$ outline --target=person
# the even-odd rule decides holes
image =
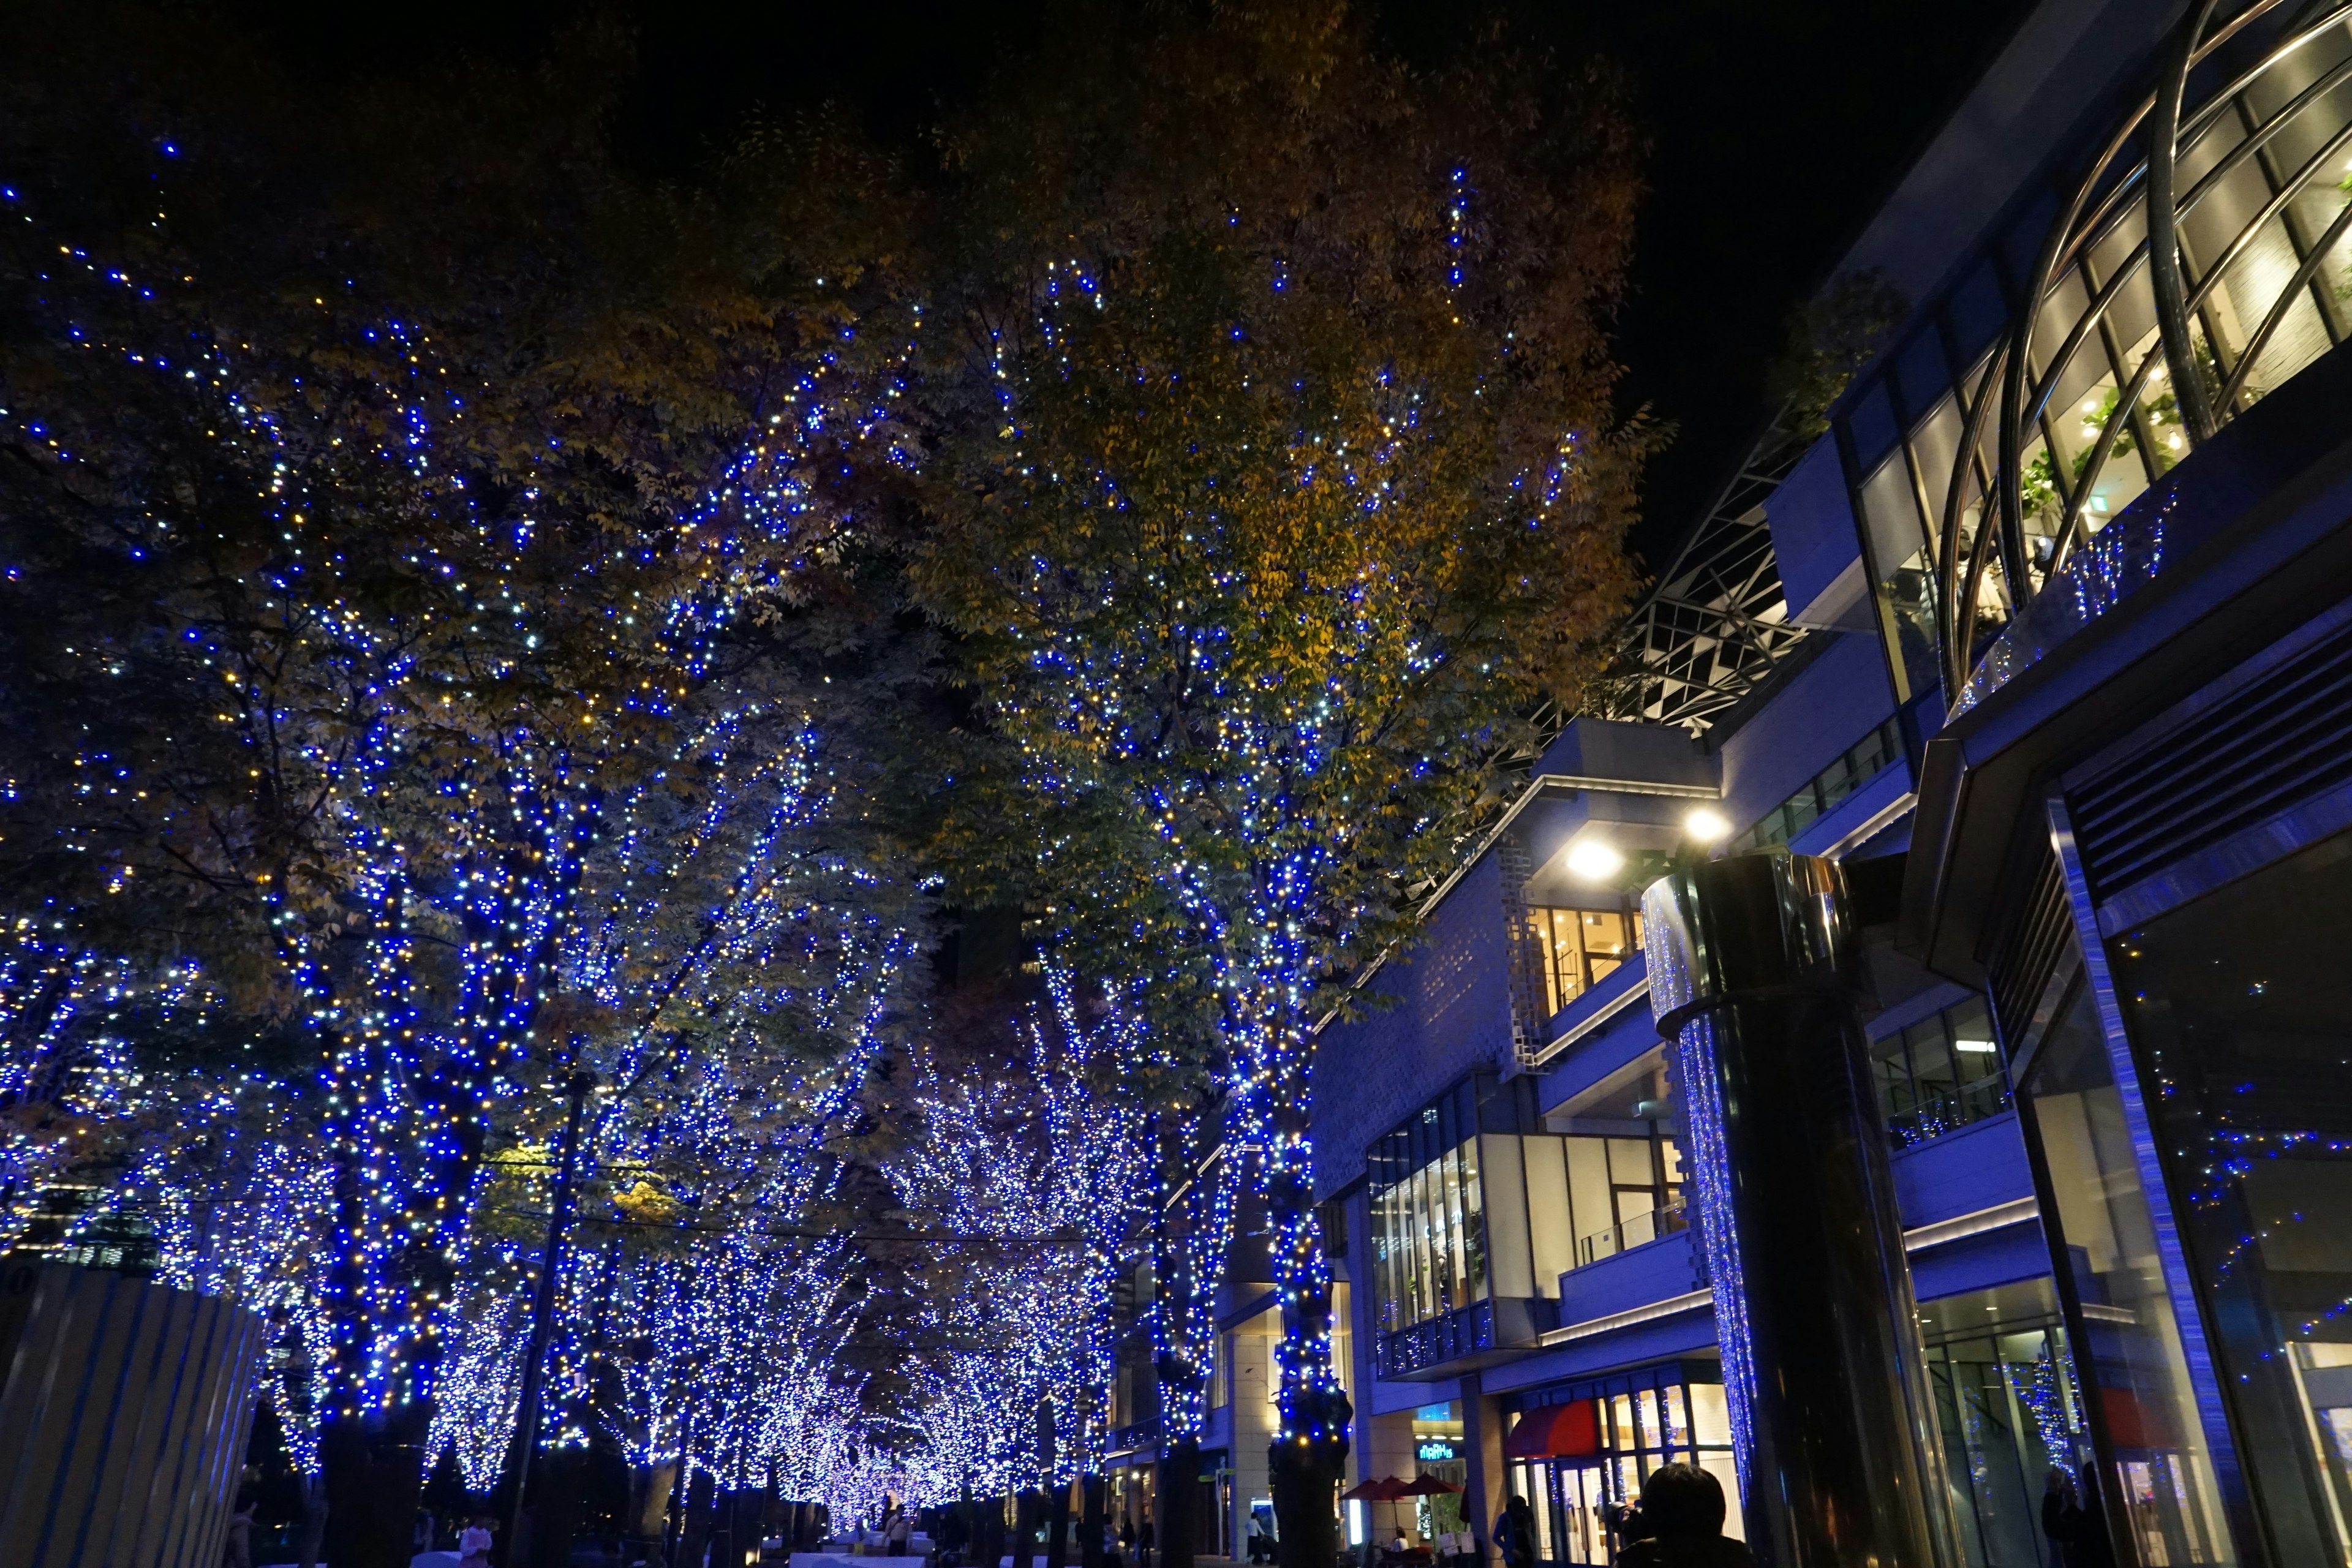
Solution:
[[[477,1515],[468,1528],[463,1532],[459,1543],[460,1562],[459,1568],[489,1568],[493,1538],[490,1519],[485,1515]]]
[[[1616,1560],[1621,1568],[1751,1568],[1755,1559],[1745,1543],[1721,1534],[1727,1510],[1722,1486],[1713,1474],[1695,1465],[1673,1462],[1652,1472],[1643,1484],[1639,1510],[1645,1536],[1622,1547]]]
[[[1156,1547],[1156,1534],[1151,1515],[1147,1511],[1142,1519],[1138,1540],[1139,1552],[1136,1568],[1152,1568],[1153,1559]]]
[[[1502,1557],[1504,1568],[1532,1568],[1536,1559],[1536,1539],[1531,1510],[1524,1496],[1513,1495],[1508,1500],[1502,1519],[1495,1531],[1495,1543]]]
[[[250,1500],[241,1500],[231,1519],[225,1537],[222,1561],[223,1568],[252,1568],[251,1533],[256,1504]]]
[[[2053,1465],[2046,1468],[2040,1514],[2042,1531],[2050,1546],[2050,1555],[2052,1563],[2062,1564],[2066,1561],[2067,1545],[2072,1534],[2074,1522],[2071,1515],[2075,1507],[2071,1480],[2063,1468]]]
[[[2069,1489],[2069,1501],[2063,1512],[2064,1539],[2062,1543],[2062,1562],[2065,1568],[2114,1568],[2116,1559],[2100,1501],[2096,1473],[2087,1462],[2079,1468],[2080,1487]]]
[[[1135,1549],[1138,1538],[1131,1515],[1123,1514],[1118,1531],[1118,1541],[1123,1560],[1129,1563],[1135,1563]]]
[[[911,1520],[905,1510],[894,1503],[886,1518],[885,1530],[887,1555],[895,1557],[907,1555],[911,1536]]]

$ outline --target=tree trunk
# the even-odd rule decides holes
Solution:
[[[999,1568],[1006,1555],[1006,1528],[1003,1518],[1004,1500],[992,1496],[975,1505],[974,1532],[978,1561],[982,1568]]]
[[[301,1489],[303,1517],[298,1549],[299,1568],[320,1568],[328,1515],[327,1497],[323,1476],[307,1476],[302,1477]]]
[[[688,1500],[677,1551],[672,1568],[701,1568],[704,1554],[709,1540],[715,1486],[715,1479],[709,1470],[698,1468],[694,1472],[687,1492]]]
[[[423,1481],[423,1439],[430,1412],[422,1405],[413,1404],[394,1409],[380,1427],[366,1431],[356,1419],[330,1420],[321,1435],[320,1456],[327,1502],[325,1556],[333,1568],[406,1568],[414,1553],[413,1536]]]
[[[1046,1568],[1067,1568],[1070,1523],[1069,1484],[1065,1481],[1055,1484],[1051,1492],[1047,1531]]]
[[[1276,1527],[1276,1560],[1281,1568],[1335,1568],[1340,1550],[1336,1511],[1340,1463],[1344,1458],[1344,1446],[1335,1458],[1328,1445],[1277,1442],[1271,1446],[1272,1489]]]
[[[1014,1500],[1014,1524],[1015,1539],[1012,1550],[1013,1568],[1034,1568],[1035,1540],[1042,1498],[1034,1489],[1019,1491]]]
[[[1265,1160],[1265,1191],[1275,1282],[1282,1293],[1284,1336],[1276,1349],[1282,1423],[1269,1451],[1280,1568],[1334,1568],[1339,1553],[1337,1493],[1349,1449],[1352,1411],[1329,1363],[1332,1321],[1331,1271],[1313,1204],[1311,1147],[1307,1122],[1306,1045],[1295,1043],[1273,1100],[1272,1136]]]
[[[1088,1473],[1081,1478],[1082,1513],[1080,1531],[1081,1568],[1103,1568],[1106,1512],[1105,1479],[1097,1473]]]
[[[1159,1466],[1157,1535],[1160,1555],[1159,1568],[1194,1568],[1200,1454],[1197,1436],[1188,1434],[1169,1444]]]

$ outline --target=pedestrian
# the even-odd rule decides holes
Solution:
[[[2063,1516],[2064,1531],[2061,1560],[2065,1568],[2114,1568],[2116,1560],[2100,1500],[2095,1471],[2087,1462],[2079,1468],[2080,1488],[2072,1488]]]
[[[1124,1557],[1132,1561],[1138,1537],[1131,1515],[1122,1515],[1118,1534],[1118,1541]]]
[[[489,1568],[493,1538],[491,1519],[486,1515],[477,1515],[462,1535],[459,1543],[460,1561],[459,1568]]]
[[[1502,1557],[1504,1568],[1532,1568],[1536,1561],[1536,1541],[1532,1512],[1524,1496],[1514,1495],[1507,1501],[1502,1521],[1495,1531],[1495,1543]]]
[[[1754,1557],[1745,1543],[1721,1534],[1727,1509],[1721,1484],[1712,1473],[1691,1464],[1675,1463],[1660,1467],[1644,1480],[1639,1504],[1644,1536],[1622,1548],[1616,1560],[1621,1568],[1753,1568]]]
[[[894,1504],[886,1519],[885,1532],[887,1556],[898,1557],[907,1555],[911,1536],[911,1521],[907,1512]]]
[[[2074,1521],[2071,1516],[2075,1505],[2071,1480],[2063,1468],[2053,1465],[2046,1468],[2040,1516],[2042,1531],[2050,1546],[2050,1560],[2054,1564],[2063,1564]]]
[[[224,1542],[222,1568],[252,1568],[250,1538],[256,1505],[249,1500],[239,1503],[229,1522]]]
[[[1102,1556],[1106,1568],[1124,1568],[1121,1548],[1123,1531],[1106,1520],[1102,1528]]]
[[[1156,1550],[1156,1533],[1151,1515],[1148,1510],[1144,1515],[1139,1528],[1138,1568],[1153,1568],[1154,1556]]]

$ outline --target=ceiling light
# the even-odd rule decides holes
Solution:
[[[1997,1052],[1998,1047],[1994,1041],[1966,1039],[1954,1040],[1955,1048],[1961,1053],[1985,1054]]]
[[[1567,868],[1571,874],[1586,879],[1605,879],[1622,871],[1625,863],[1623,856],[1607,844],[1596,839],[1583,839],[1569,848],[1566,859]]]
[[[1699,807],[1689,813],[1684,820],[1684,828],[1689,837],[1701,843],[1714,843],[1727,837],[1732,830],[1730,822],[1719,813],[1708,807]]]

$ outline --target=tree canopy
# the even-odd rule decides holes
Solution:
[[[877,145],[832,113],[755,124],[684,179],[649,175],[612,142],[627,39],[597,24],[571,29],[537,61],[328,84],[202,7],[45,14],[0,75],[0,717],[14,739],[0,816],[5,1206],[94,1171],[160,1225],[167,1279],[245,1298],[290,1348],[271,1401],[290,1449],[327,1472],[341,1561],[364,1561],[415,1491],[419,1442],[488,1486],[532,1355],[575,1373],[559,1427],[739,1485],[789,1454],[793,1485],[849,1502],[890,1483],[949,1487],[951,1452],[1014,1485],[1101,1453],[1121,1271],[1146,1260],[1172,1436],[1200,1409],[1203,1314],[1239,1202],[1266,1205],[1286,1303],[1284,1512],[1325,1515],[1346,1424],[1328,1356],[1329,1270],[1314,1222],[1307,1070],[1318,1018],[1349,1004],[1348,978],[1399,942],[1547,708],[1572,707],[1635,580],[1622,549],[1648,431],[1616,409],[1608,331],[1629,248],[1640,150],[1608,76],[1551,73],[1496,37],[1441,75],[1401,66],[1337,0],[1262,7],[1068,7],[919,153]],[[939,961],[942,932],[994,912],[1023,932],[1012,963],[981,982]],[[1068,1257],[975,1242],[990,1214],[1070,1231]],[[1052,1458],[1016,1409],[1060,1381]],[[954,1236],[971,1268],[921,1262],[921,1237]],[[576,1139],[566,1095],[594,1075]]]

